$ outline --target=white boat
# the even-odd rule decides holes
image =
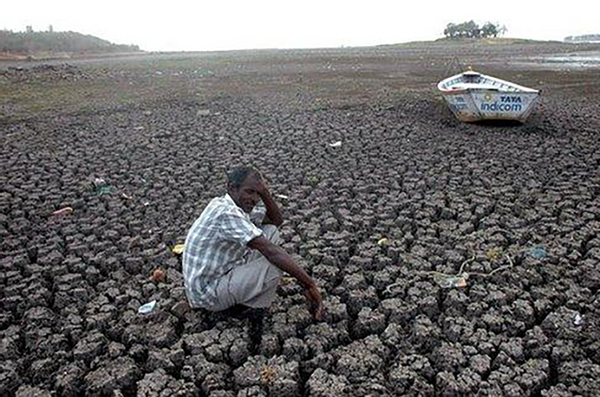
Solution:
[[[467,122],[472,122],[484,120],[515,120],[524,122],[531,112],[540,91],[522,86],[470,70],[442,80],[437,86],[452,111],[459,120]]]

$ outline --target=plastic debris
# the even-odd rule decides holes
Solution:
[[[184,244],[177,244],[172,248],[172,252],[179,255],[183,253],[185,246]]]
[[[96,187],[101,187],[105,185],[106,185],[106,181],[102,178],[96,177],[93,181],[93,185]]]
[[[100,186],[94,193],[95,196],[100,196],[106,194],[110,194],[116,191],[117,189],[113,186]]]
[[[389,244],[389,239],[385,237],[383,237],[377,241],[377,245],[381,246],[385,246]]]
[[[534,247],[529,251],[529,255],[535,259],[541,260],[542,259],[546,258],[547,254],[547,251],[542,247]]]
[[[276,194],[276,197],[281,199],[288,200],[289,198],[288,196],[281,194]]]
[[[126,194],[127,193],[123,193],[122,192],[121,197],[128,200],[131,200],[133,197]]]
[[[69,215],[73,213],[73,211],[74,211],[72,207],[65,207],[63,208],[53,212],[52,215],[55,216]]]
[[[579,326],[583,324],[584,316],[580,315],[582,314],[577,313],[574,318],[574,325]]]
[[[196,114],[198,117],[207,116],[211,113],[209,109],[199,109]]]
[[[143,305],[139,307],[138,312],[140,314],[147,314],[153,311],[156,305],[156,300],[154,300],[150,302]]]
[[[333,148],[341,147],[342,145],[342,141],[335,141],[337,142],[330,143],[329,146]]]
[[[448,275],[436,274],[434,277],[434,281],[442,288],[463,288],[467,286],[468,274],[464,273],[457,275]]]

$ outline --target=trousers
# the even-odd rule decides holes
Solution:
[[[275,296],[277,288],[284,272],[272,264],[257,250],[251,250],[251,253],[247,259],[245,264],[234,268],[220,278],[216,287],[217,302],[209,310],[216,311],[224,310],[236,305],[243,305],[254,308],[266,308],[270,306]],[[275,245],[280,245],[281,238],[275,225],[262,225],[263,235]]]

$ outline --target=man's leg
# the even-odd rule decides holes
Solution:
[[[226,309],[236,305],[242,305],[254,308],[265,308],[270,306],[275,296],[277,287],[282,276],[282,271],[278,268],[270,263],[259,251],[253,250],[245,265],[237,267],[233,269],[219,281],[217,288],[217,294],[218,302],[213,309],[217,311]],[[277,246],[282,242],[277,229],[274,225],[264,225],[260,228],[264,231],[264,236]]]

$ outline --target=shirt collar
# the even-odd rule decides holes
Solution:
[[[227,192],[224,196],[224,198],[228,205],[238,210],[242,213],[247,217],[249,218],[249,214],[246,213],[242,208],[237,205],[228,193]]]
[[[231,205],[237,206],[231,197],[227,192],[224,196],[225,201],[229,202],[227,203]]]

